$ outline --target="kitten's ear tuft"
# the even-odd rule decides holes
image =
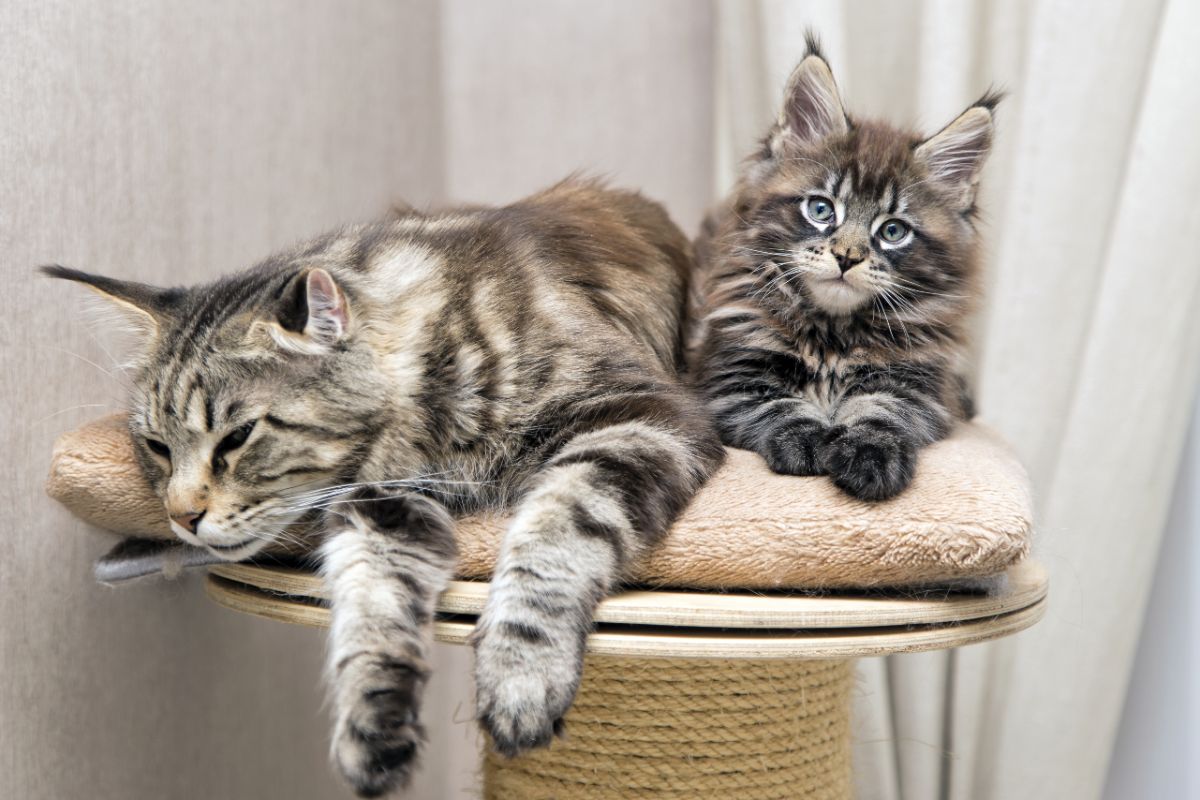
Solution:
[[[186,292],[182,288],[165,289],[137,282],[119,280],[89,273],[59,265],[48,265],[38,268],[42,273],[51,277],[84,284],[114,305],[124,316],[137,332],[152,336],[157,334],[167,321],[174,316]]]
[[[285,334],[285,338],[276,337],[285,347],[310,352],[330,347],[346,336],[350,325],[350,310],[347,298],[330,273],[323,269],[313,268],[298,276],[290,285],[285,295],[285,303],[278,313],[277,324]]]
[[[825,55],[819,37],[815,31],[810,28],[805,31],[805,52],[804,57],[815,56],[828,63],[828,60]]]
[[[965,212],[973,208],[981,168],[991,148],[994,132],[994,110],[1004,95],[999,91],[991,90],[942,130],[916,147],[914,156],[925,165],[932,180],[947,189],[952,194],[958,211]]]
[[[807,52],[805,57],[793,71],[787,83],[783,108],[779,116],[771,144],[772,152],[777,158],[789,142],[797,142],[803,145],[810,145],[828,136],[844,133],[850,128],[838,89],[831,70],[822,53],[816,37],[810,32],[807,36]]]

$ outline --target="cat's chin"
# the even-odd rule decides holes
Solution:
[[[265,549],[267,542],[258,538],[251,538],[246,541],[229,545],[202,544],[203,548],[215,556],[223,560],[233,562],[242,561],[252,557]]]
[[[189,545],[203,550],[224,561],[236,562],[248,559],[262,551],[267,547],[269,541],[258,536],[251,536],[242,540],[230,535],[230,542],[214,542],[203,539],[172,522],[171,527],[177,538]]]
[[[871,297],[870,293],[859,288],[840,278],[810,280],[809,289],[812,300],[817,307],[830,315],[841,316],[853,313],[868,303]]]

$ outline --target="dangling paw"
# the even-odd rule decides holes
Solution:
[[[553,642],[544,632],[527,626],[502,623],[497,626],[484,629],[475,639],[476,664],[477,720],[491,737],[495,751],[507,757],[513,757],[532,749],[549,745],[553,737],[563,732],[563,717],[574,699],[582,666],[581,648],[564,649]]]
[[[341,772],[361,797],[378,797],[406,785],[411,777],[418,752],[425,739],[425,733],[417,717],[420,692],[426,677],[408,664],[383,658],[368,664],[365,658],[347,666],[339,676],[338,696],[347,700],[339,711],[333,736],[333,756]]]

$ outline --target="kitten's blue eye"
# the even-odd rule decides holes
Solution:
[[[823,223],[831,221],[835,215],[835,209],[832,201],[823,196],[815,195],[806,199],[806,208],[808,215],[814,222]]]
[[[878,234],[883,241],[890,243],[897,243],[904,239],[910,231],[910,227],[905,223],[896,219],[892,219],[885,222],[879,229]]]

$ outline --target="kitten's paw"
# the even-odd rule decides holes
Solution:
[[[910,484],[915,470],[916,448],[911,442],[891,430],[870,425],[838,426],[830,430],[819,452],[820,464],[839,488],[858,499],[876,501],[888,499],[900,493]]]
[[[354,685],[339,687],[338,696],[347,698],[339,712],[333,736],[333,756],[341,772],[361,797],[378,797],[408,785],[419,749],[425,740],[425,731],[417,719],[420,690],[426,677],[408,664],[386,661],[375,664],[352,665],[338,679]]]
[[[553,737],[563,733],[563,717],[573,701],[578,685],[582,662],[578,653],[565,651],[545,639],[523,639],[499,629],[486,632],[475,641],[476,661],[477,720],[492,739],[494,749],[503,756],[512,758],[531,749],[549,745]]]
[[[783,423],[766,435],[762,454],[769,467],[776,473],[803,476],[819,475],[825,473],[819,462],[819,450],[828,427],[816,420],[799,419]]]

